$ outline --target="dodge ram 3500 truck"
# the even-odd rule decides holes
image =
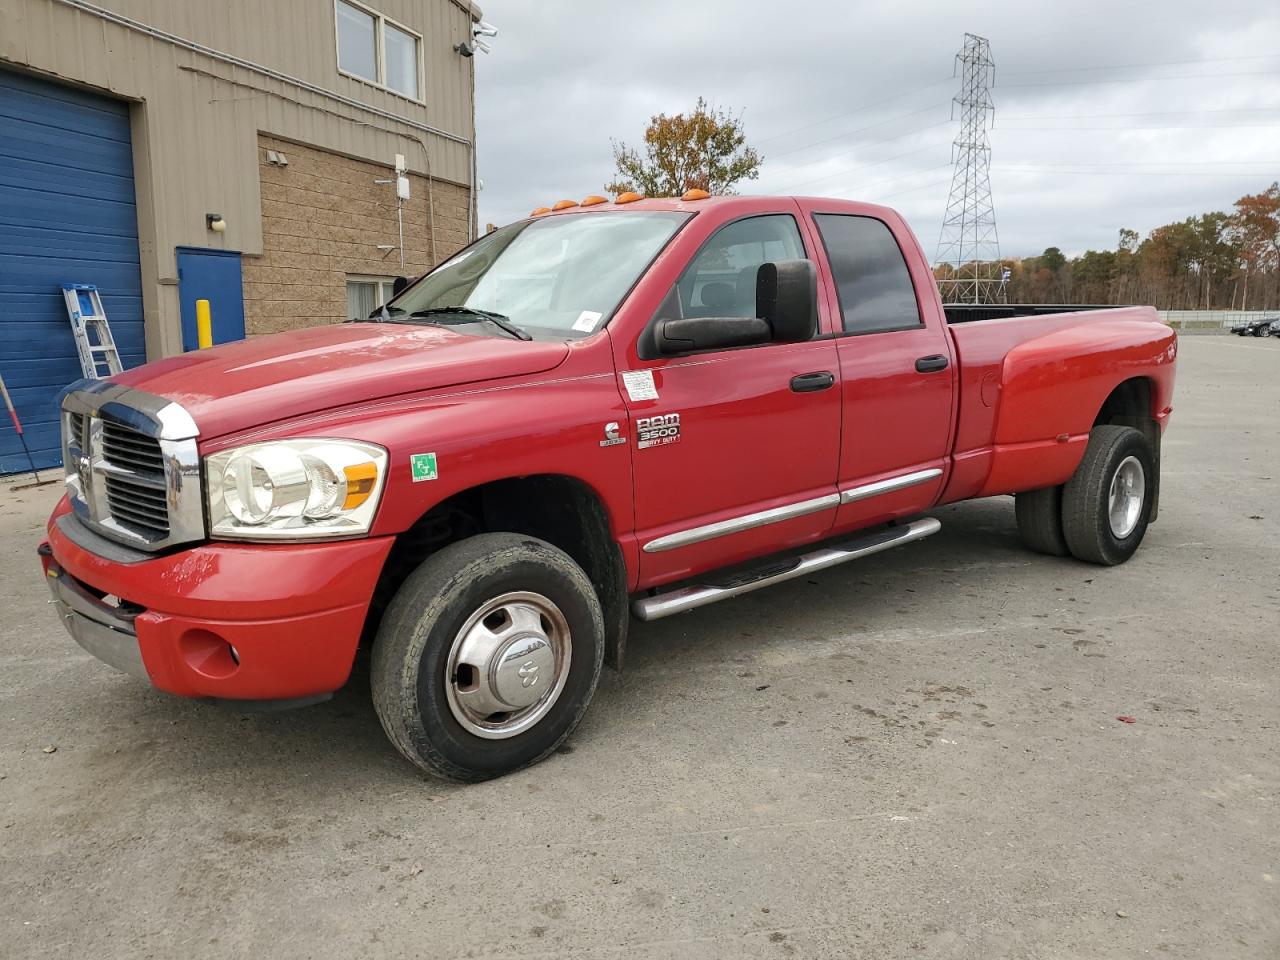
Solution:
[[[881,206],[813,198],[698,197],[566,203],[487,234],[406,289],[369,321],[330,325],[192,352],[67,388],[61,401],[67,492],[52,514],[40,552],[56,608],[74,639],[99,658],[173,694],[225,702],[294,705],[323,699],[347,682],[361,638],[371,644],[372,701],[390,739],[405,758],[434,775],[467,782],[494,777],[547,756],[580,721],[604,664],[622,665],[630,615],[650,621],[929,536],[940,528],[929,509],[964,499],[1014,493],[1018,528],[1031,550],[1110,565],[1131,557],[1157,511],[1161,436],[1171,410],[1177,338],[1147,307],[1047,314],[1007,307],[944,308],[922,249],[900,216]]]

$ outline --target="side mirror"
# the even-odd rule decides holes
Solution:
[[[659,321],[656,340],[659,352],[664,355],[682,354],[696,351],[753,345],[769,342],[772,338],[771,328],[765,320],[758,318],[734,317],[702,317]]]
[[[811,340],[817,332],[817,273],[813,263],[805,258],[763,263],[758,269],[756,287],[756,315],[768,323],[773,342],[801,342]]]

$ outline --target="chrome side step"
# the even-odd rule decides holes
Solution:
[[[847,542],[837,547],[827,548],[803,555],[784,570],[766,573],[755,579],[720,586],[703,584],[680,588],[633,601],[632,612],[641,620],[652,621],[746,593],[924,538],[938,532],[942,524],[935,518],[923,518],[904,525],[888,528],[861,539]]]

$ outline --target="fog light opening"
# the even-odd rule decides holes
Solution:
[[[238,651],[227,641],[213,632],[202,629],[191,629],[182,634],[179,645],[182,656],[189,669],[202,676],[213,679],[226,679],[238,670],[240,660]]]

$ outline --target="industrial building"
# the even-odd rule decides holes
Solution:
[[[100,0],[0,0],[0,366],[41,467],[59,461],[55,403],[60,388],[81,375],[61,284],[97,285],[125,367],[196,347],[195,300],[210,300],[215,343],[363,316],[386,295],[395,276],[419,274],[466,243],[475,231],[474,34],[481,12],[465,0]],[[7,422],[0,430],[0,474],[27,469],[16,435]],[[408,183],[397,183],[397,157]]]

